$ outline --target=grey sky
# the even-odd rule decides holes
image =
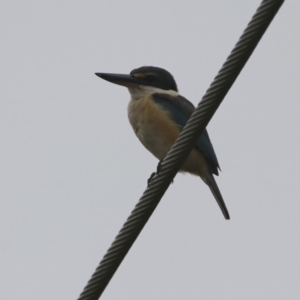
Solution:
[[[95,72],[126,73],[145,64],[164,67],[174,75],[181,93],[196,105],[200,100],[260,3],[255,0],[201,1],[169,1],[163,0],[141,1],[66,1],[10,1],[0,0],[1,65],[0,114],[0,242],[0,299],[76,299],[146,187],[147,178],[156,169],[157,161],[140,143],[134,135],[127,118],[128,90],[96,78]],[[300,147],[299,134],[300,4],[298,0],[286,1],[208,127],[222,170],[217,180],[232,219],[225,221],[210,191],[199,178],[186,175],[178,175],[101,298],[106,300],[119,299],[204,299],[209,300],[300,299],[299,179]]]

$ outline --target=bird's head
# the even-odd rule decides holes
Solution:
[[[173,77],[169,72],[164,69],[156,67],[150,66],[144,66],[139,68],[138,68],[131,71],[130,74],[124,74],[102,73],[96,73],[96,75],[103,79],[116,84],[127,87],[133,98],[138,98],[144,94],[147,93],[170,91],[178,92],[177,85]]]

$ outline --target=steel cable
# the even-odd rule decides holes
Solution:
[[[194,145],[196,141],[207,125],[229,90],[249,58],[269,25],[285,0],[264,0],[261,4],[229,56],[204,96],[177,140],[168,154],[161,164],[159,173],[154,176],[149,186],[144,193],[112,244],[81,294],[78,300],[98,300],[115,272],[152,214],[165,192]]]

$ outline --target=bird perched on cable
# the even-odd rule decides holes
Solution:
[[[112,83],[127,87],[131,96],[131,100],[128,107],[128,116],[131,124],[136,135],[144,146],[157,158],[161,161],[167,154],[195,109],[194,105],[178,93],[177,85],[172,75],[167,71],[161,68],[149,66],[145,66],[133,70],[128,74],[96,73],[97,76]],[[180,171],[186,172],[200,176],[203,181],[208,185],[222,211],[225,219],[231,219],[222,196],[215,180],[213,174],[218,175],[219,164],[208,134],[205,129],[197,141],[195,146],[182,166]]]

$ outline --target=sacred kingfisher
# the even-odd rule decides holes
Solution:
[[[144,66],[133,70],[128,74],[96,73],[97,76],[112,83],[127,87],[131,96],[131,99],[128,106],[128,116],[132,127],[136,135],[144,146],[157,158],[161,161],[167,154],[195,109],[194,105],[178,93],[177,85],[172,75],[164,69],[151,66]],[[195,146],[182,166],[180,171],[199,176],[209,187],[215,198],[226,220],[231,219],[222,196],[215,180],[213,174],[218,175],[219,164],[207,131],[205,129],[197,141]]]

